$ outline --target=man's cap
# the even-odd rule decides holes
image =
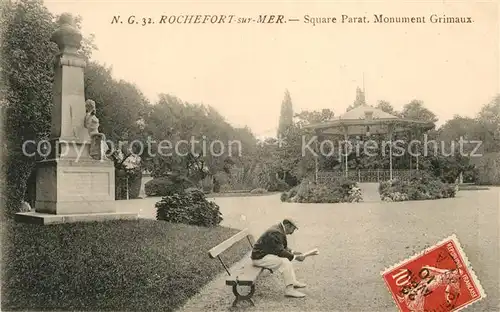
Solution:
[[[286,223],[290,224],[296,228],[297,230],[298,228],[296,221],[290,218],[287,218],[283,220],[283,224],[287,224]]]

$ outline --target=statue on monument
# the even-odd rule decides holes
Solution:
[[[96,115],[95,101],[88,99],[85,103],[86,108],[85,125],[84,127],[88,129],[91,140],[90,151],[90,155],[93,159],[100,160],[106,159],[106,153],[108,149],[107,145],[105,141],[105,136],[103,133],[99,133],[98,129],[99,127],[99,120]]]

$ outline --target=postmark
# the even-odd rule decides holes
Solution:
[[[456,236],[452,235],[433,246],[385,270],[381,274],[400,311],[405,312],[450,312],[459,311],[470,305],[483,299],[486,295],[465,254]]]

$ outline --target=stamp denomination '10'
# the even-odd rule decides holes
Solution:
[[[458,311],[473,303],[486,297],[484,290],[469,264],[466,256],[454,234],[429,249],[388,269],[381,273],[385,282],[395,301],[400,311],[405,312],[444,312]]]

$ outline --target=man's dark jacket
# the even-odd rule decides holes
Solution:
[[[265,232],[262,235],[255,243],[251,255],[251,259],[261,259],[265,256],[269,254],[275,255],[279,257],[287,258],[291,261],[295,258],[291,251],[287,246],[287,240],[286,235],[283,228],[281,224],[276,225],[271,227]]]

